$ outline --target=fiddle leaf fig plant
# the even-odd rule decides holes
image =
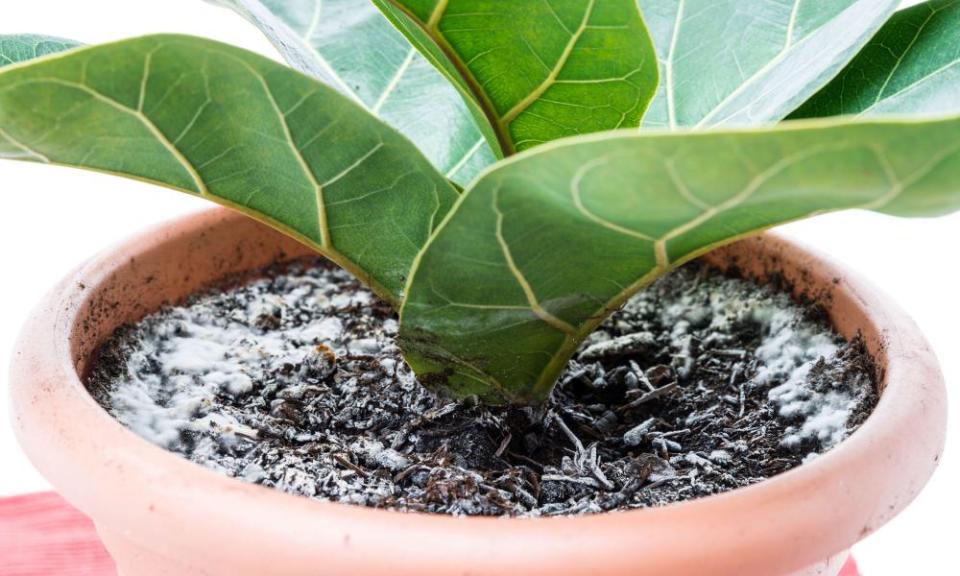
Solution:
[[[782,223],[833,210],[860,208],[901,216],[933,216],[960,210],[960,0],[936,0],[898,12],[888,0],[848,0],[780,5],[758,0],[727,3],[687,0],[215,0],[240,12],[270,37],[296,70],[240,49],[200,38],[160,35],[89,47],[34,36],[0,37],[0,121],[0,157],[82,167],[146,180],[230,206],[301,240],[361,279],[400,313],[400,347],[421,382],[453,396],[497,404],[542,404],[576,348],[607,316],[654,279],[706,251]]]

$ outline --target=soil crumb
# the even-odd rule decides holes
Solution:
[[[674,272],[637,295],[586,340],[565,371],[547,407],[496,409],[452,402],[420,386],[402,360],[395,338],[399,326],[393,312],[344,272],[311,260],[270,268],[259,278],[194,296],[182,306],[169,307],[119,331],[103,345],[87,383],[92,395],[118,420],[149,441],[223,474],[299,495],[361,505],[459,515],[537,516],[587,513],[662,505],[751,485],[801,464],[841,442],[865,419],[877,401],[872,363],[861,341],[847,342],[834,333],[817,307],[797,302],[775,284],[762,286],[693,264]]]

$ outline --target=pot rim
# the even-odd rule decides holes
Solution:
[[[454,517],[316,501],[226,477],[152,445],[113,419],[86,391],[77,372],[76,344],[82,313],[118,269],[137,260],[147,251],[229,227],[247,226],[245,216],[217,208],[162,224],[94,258],[66,277],[43,301],[25,328],[12,366],[12,407],[16,432],[30,459],[69,501],[93,518],[100,528],[119,531],[164,555],[176,557],[185,550],[213,561],[269,567],[270,555],[281,554],[347,568],[363,566],[399,573],[442,574],[477,566],[480,573],[521,572],[545,574],[578,565],[600,574],[633,572],[641,561],[648,574],[714,574],[765,575],[795,571],[842,552],[903,509],[929,479],[942,451],[946,413],[945,390],[936,359],[914,323],[880,291],[826,257],[774,234],[747,240],[707,256],[711,260],[727,258],[722,251],[751,250],[780,257],[785,271],[809,269],[813,286],[830,290],[830,300],[847,303],[851,314],[862,314],[865,332],[875,331],[872,352],[882,370],[881,396],[875,411],[852,436],[830,451],[790,471],[745,488],[663,507],[571,517],[533,518]],[[193,526],[194,530],[170,530],[170,525]],[[272,554],[264,555],[261,542],[269,542]],[[202,543],[190,534],[211,533]]]

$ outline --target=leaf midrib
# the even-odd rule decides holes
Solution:
[[[295,144],[287,119],[287,115],[283,112],[264,77],[245,62],[239,59],[233,59],[246,69],[256,78],[276,115],[284,134],[288,147],[295,157],[304,175],[314,189],[316,197],[318,227],[321,238],[321,246],[327,250],[333,250],[332,245],[326,211],[326,204],[324,198],[323,185],[317,180],[316,176],[304,157],[302,152]]]
[[[938,7],[930,7],[930,11],[923,23],[918,26],[913,37],[898,58],[895,64],[891,69],[877,93],[873,103],[860,114],[866,113],[884,101],[895,97],[901,93],[925,82],[931,78],[960,62],[960,58],[942,66],[913,82],[908,86],[888,95],[883,93],[899,69],[904,60],[922,35],[924,30],[937,14],[954,6],[957,2],[951,2]]]
[[[584,12],[583,18],[575,31],[570,31],[564,27],[570,35],[569,40],[556,63],[549,71],[548,75],[539,85],[497,120],[503,124],[504,131],[511,122],[545,93],[554,83],[574,50],[582,35],[587,28],[595,6],[596,0],[590,0]]]
[[[881,100],[885,99],[884,93],[888,85],[899,69],[905,58],[910,52],[926,27],[938,12],[938,10],[932,9],[924,21],[917,29],[913,37],[903,51],[897,58],[896,62],[887,75],[883,83],[878,91],[873,103],[867,110],[877,105]],[[920,79],[921,82],[925,79]]]
[[[502,152],[507,156],[517,152],[512,139],[501,122],[494,105],[476,78],[439,30],[438,24],[448,4],[448,0],[441,0],[432,12],[428,23],[424,23],[404,6],[396,0],[384,0],[401,12],[425,34],[434,41],[465,82],[496,136]]]

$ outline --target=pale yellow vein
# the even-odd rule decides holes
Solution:
[[[184,169],[193,181],[198,193],[205,196],[210,195],[206,185],[194,166],[180,151],[159,129],[150,118],[141,112],[100,93],[86,85],[71,81],[55,78],[40,78],[31,82],[58,84],[79,90],[119,111],[130,115],[138,119],[141,123],[174,158]]]
[[[577,29],[571,36],[557,62],[546,77],[535,89],[516,104],[500,118],[500,124],[505,125],[510,123],[550,88],[569,59],[587,26],[595,5],[596,0],[591,0],[585,9],[584,15]]]
[[[499,206],[499,188],[495,188],[492,192],[492,208],[496,216],[496,230],[495,235],[508,268],[520,286],[534,314],[549,325],[569,335],[575,334],[576,330],[570,324],[555,316],[542,307],[532,287],[514,260],[511,250],[503,234],[504,215]]]

